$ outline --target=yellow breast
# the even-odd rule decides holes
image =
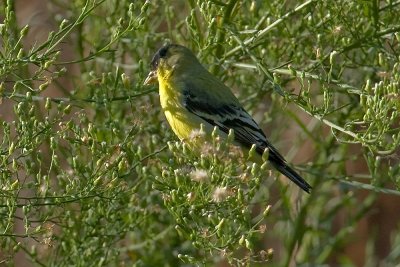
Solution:
[[[188,111],[186,109],[183,105],[184,100],[181,91],[178,86],[183,86],[176,83],[166,82],[163,80],[159,79],[159,86],[160,102],[168,122],[174,132],[180,140],[188,139],[193,131],[194,130],[199,129],[202,122],[202,120]]]

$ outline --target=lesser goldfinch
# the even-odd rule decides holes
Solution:
[[[230,89],[203,67],[193,53],[186,47],[175,44],[170,44],[164,46],[157,51],[152,59],[150,66],[151,70],[144,83],[149,84],[158,81],[161,106],[170,125],[175,134],[182,140],[188,140],[192,132],[198,129],[203,125],[204,130],[209,133],[217,126],[226,138],[231,128],[234,132],[234,141],[244,148],[249,149],[255,144],[257,154],[262,155],[265,149],[269,149],[268,160],[274,167],[306,192],[310,193],[311,187],[298,173],[288,166],[286,161],[280,153],[272,146],[259,126],[239,102]]]

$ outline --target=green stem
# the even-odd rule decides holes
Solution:
[[[287,13],[277,20],[262,30],[257,32],[254,36],[248,39],[243,42],[245,46],[247,46],[251,44],[256,42],[262,38],[270,31],[278,25],[285,21],[285,20],[299,11],[307,7],[317,1],[315,0],[310,0],[298,6],[294,9]],[[242,49],[242,48],[241,44],[225,54],[226,58],[233,55],[237,52]]]
[[[31,97],[33,101],[45,101],[48,99],[53,102],[58,103],[62,102],[69,103],[80,103],[84,102],[91,103],[103,104],[107,102],[121,101],[125,101],[130,99],[135,98],[149,94],[158,90],[157,88],[151,88],[151,89],[131,95],[117,97],[113,97],[106,100],[96,100],[89,98],[80,98],[82,99],[77,98],[69,97],[71,98],[65,97],[67,98],[59,97],[49,97],[33,96]],[[22,94],[14,93],[15,94],[7,93],[2,93],[1,95],[0,93],[0,98],[3,97],[11,99],[17,99],[24,100],[27,98],[26,95]]]
[[[226,33],[225,29],[223,29],[226,24],[230,21],[233,9],[237,2],[237,0],[230,0],[228,4],[226,6],[224,14],[220,24],[218,25],[217,34],[216,32],[217,38],[215,56],[218,58],[222,58],[222,54],[225,41],[225,33]],[[216,75],[219,69],[219,65],[214,65],[211,69],[211,73],[215,74]]]

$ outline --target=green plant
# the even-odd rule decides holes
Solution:
[[[397,155],[400,141],[399,122],[399,93],[400,75],[398,1],[248,1],[154,1],[101,0],[49,1],[50,10],[63,10],[52,21],[59,26],[42,42],[28,42],[33,25],[18,25],[14,0],[1,3],[0,86],[0,143],[0,263],[12,267],[14,255],[23,255],[35,266],[118,266],[125,264],[144,266],[213,265],[223,260],[233,265],[310,266],[327,266],[336,262],[354,266],[342,249],[350,242],[349,237],[361,219],[367,215],[379,194],[399,196],[400,172]],[[175,138],[163,120],[155,88],[142,87],[152,54],[166,41],[179,42],[197,52],[202,63],[234,90],[240,100],[253,114],[277,146],[287,150],[288,160],[304,152],[303,142],[312,147],[312,156],[304,157],[297,168],[314,187],[311,195],[302,194],[278,180],[268,165],[252,165],[229,143],[220,142],[216,135],[200,156]],[[392,252],[381,264],[395,263],[399,260],[397,231],[393,233]],[[349,172],[347,166],[356,160],[366,163],[364,172]],[[334,227],[339,212],[347,214],[339,230]],[[362,201],[353,194],[366,189],[369,195]],[[368,245],[368,258],[380,261],[371,251],[372,245]],[[67,56],[65,45],[74,53]]]

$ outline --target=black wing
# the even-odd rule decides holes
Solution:
[[[310,192],[311,187],[300,175],[287,165],[286,161],[283,157],[270,143],[263,132],[258,125],[248,113],[238,104],[224,103],[216,103],[207,95],[203,93],[200,98],[196,93],[200,94],[201,91],[192,84],[188,83],[183,93],[183,99],[184,107],[190,112],[199,117],[213,126],[217,126],[224,133],[228,134],[230,129],[234,129],[234,137],[237,142],[250,149],[254,143],[256,146],[256,151],[261,155],[267,147],[269,150],[269,156],[268,160],[272,163],[275,168],[286,176],[307,192]]]

